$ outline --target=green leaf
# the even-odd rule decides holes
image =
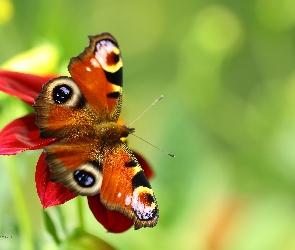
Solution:
[[[78,228],[73,231],[73,232],[66,240],[62,242],[61,246],[61,250],[81,250],[90,249],[109,250],[115,250],[115,248],[110,245],[106,242],[95,236],[86,232],[82,229]]]
[[[49,215],[44,209],[43,211],[43,215],[45,226],[47,230],[47,231],[52,237],[57,245],[59,245],[61,242],[57,234],[56,228],[53,221]]]
[[[55,206],[56,216],[57,214],[58,220],[60,223],[60,225],[64,233],[67,234],[66,224],[64,215],[62,211],[61,206]]]

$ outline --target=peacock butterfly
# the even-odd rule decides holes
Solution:
[[[135,130],[121,124],[118,120],[120,114],[122,101],[122,59],[119,47],[115,38],[106,32],[96,36],[90,36],[90,44],[81,54],[71,59],[68,67],[71,77],[62,76],[51,80],[43,85],[42,91],[35,101],[34,105],[36,116],[36,122],[40,131],[40,137],[58,139],[44,148],[46,155],[46,160],[51,170],[51,180],[59,182],[72,192],[80,195],[91,196],[100,193],[101,202],[110,210],[117,210],[133,220],[135,229],[143,227],[154,227],[157,223],[159,215],[157,202],[150,184],[147,179],[144,172],[135,156],[125,143],[125,138]]]

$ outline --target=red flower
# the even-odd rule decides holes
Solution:
[[[0,155],[13,155],[28,150],[41,149],[55,140],[51,138],[43,139],[39,137],[39,130],[35,122],[35,114],[29,114],[13,121],[4,127],[0,132]],[[34,75],[0,70],[0,90],[6,93],[16,97],[31,105],[33,104],[35,99],[41,91],[43,85],[54,76],[47,76],[43,77]],[[49,167],[45,161],[45,154],[41,153],[36,167],[35,178],[37,192],[43,208],[62,204],[72,199],[77,196],[59,183],[50,181],[50,177],[51,173]],[[133,224],[132,220],[126,217],[122,214],[118,212],[109,210],[101,203],[99,194],[87,197],[89,206],[96,219],[110,232],[118,233],[129,229]],[[137,158],[145,172],[147,178],[152,177],[152,172],[147,163],[141,156],[135,153]]]

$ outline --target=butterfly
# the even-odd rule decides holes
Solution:
[[[41,138],[56,138],[57,140],[45,147],[46,161],[51,171],[51,180],[60,183],[74,193],[85,196],[91,196],[100,193],[101,202],[110,210],[115,210],[122,213],[133,221],[135,229],[143,227],[152,227],[157,224],[159,213],[157,202],[150,184],[145,174],[133,152],[128,147],[125,140],[128,135],[134,132],[133,128],[123,125],[118,121],[122,104],[122,58],[118,43],[114,37],[108,33],[103,33],[99,35],[89,37],[90,45],[80,54],[76,57],[71,58],[68,69],[72,77],[62,76],[51,80],[42,86],[42,90],[33,105],[36,115],[36,123],[39,128]]]

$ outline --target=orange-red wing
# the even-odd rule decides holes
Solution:
[[[102,114],[100,113],[108,114],[107,120],[116,121],[118,118],[120,112],[122,99],[122,60],[118,44],[114,37],[107,33],[104,33],[100,35],[90,37],[90,45],[79,55],[71,59],[69,66],[69,71],[81,91],[85,97],[92,110],[97,114]]]
[[[78,141],[73,142],[59,141],[53,143],[45,147],[46,156],[46,160],[51,170],[51,180],[60,182],[72,192],[82,195],[94,195],[100,192],[102,178],[102,173],[100,163],[93,152],[95,150],[99,151],[99,146],[94,149],[92,147],[91,141],[87,140],[83,141]]]
[[[43,85],[42,91],[39,95],[34,104],[36,115],[36,122],[39,128],[41,138],[48,138],[73,138],[77,135],[82,138],[83,134],[86,136],[90,136],[94,126],[103,119],[99,116],[95,116],[88,105],[82,93],[79,89],[75,82],[73,82],[72,78],[66,77],[59,77],[51,80],[47,83]]]
[[[156,200],[151,187],[139,163],[130,149],[123,143],[119,145],[119,146],[108,151],[103,163],[103,179],[100,193],[103,204],[109,209],[121,212],[126,216],[132,219],[136,230],[142,227],[152,227],[156,225],[158,218],[158,208]]]

